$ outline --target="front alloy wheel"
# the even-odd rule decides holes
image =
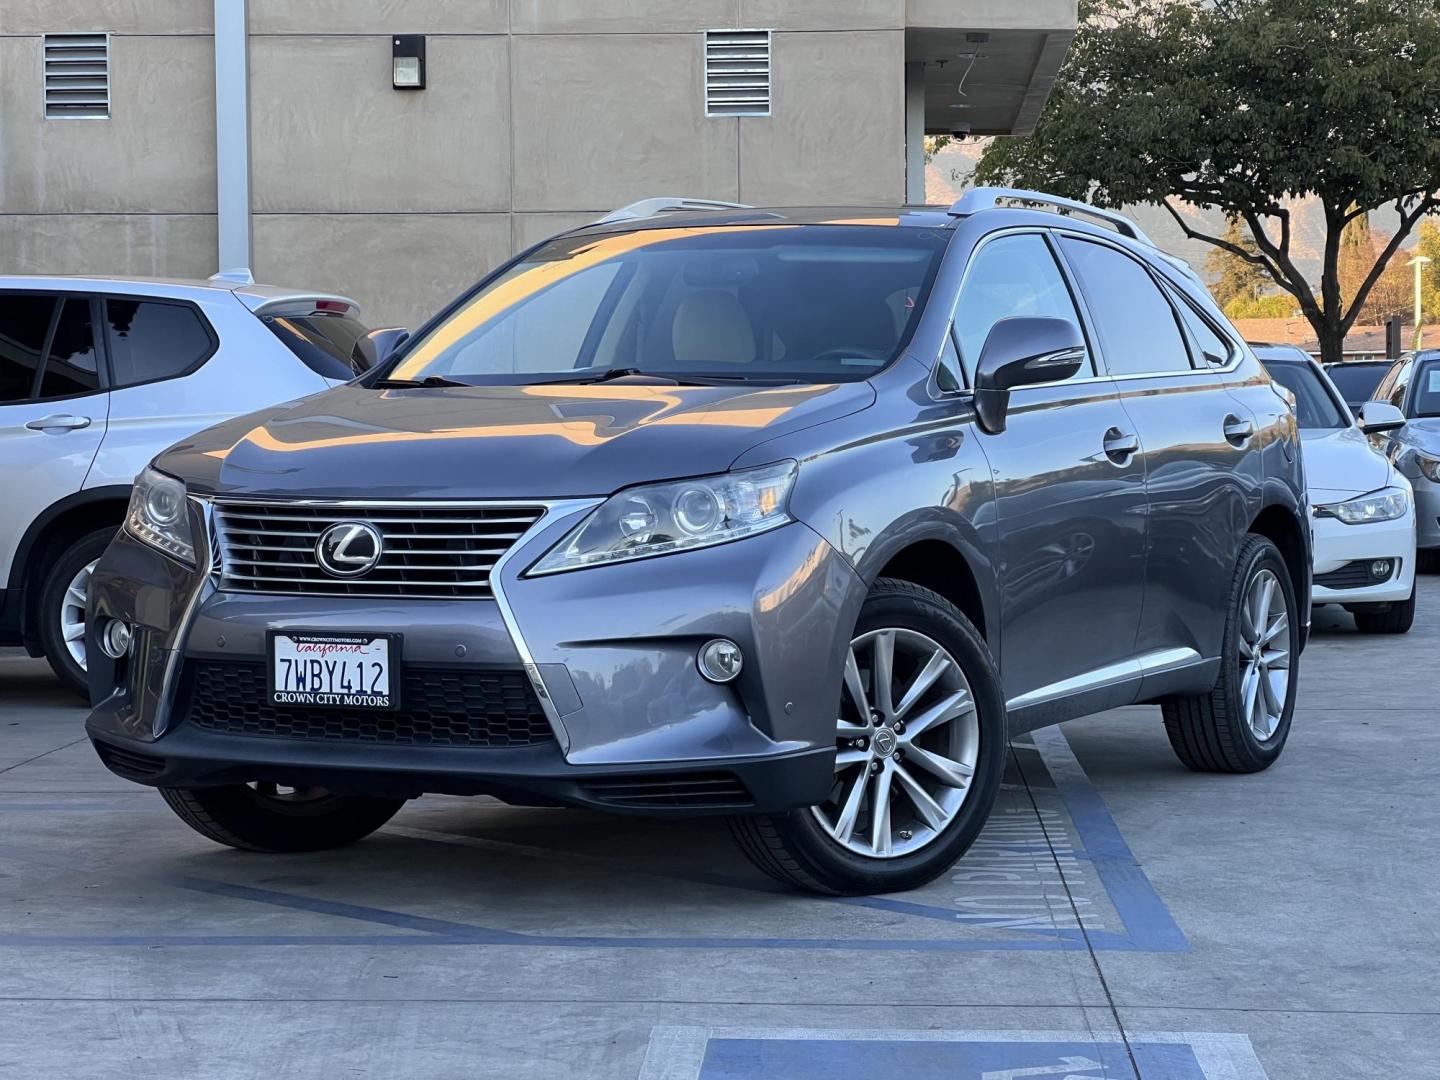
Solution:
[[[917,851],[940,837],[962,808],[969,791],[980,743],[975,701],[963,671],[944,647],[924,633],[895,626],[862,633],[852,641],[845,665],[845,692],[837,725],[836,786],[831,801],[811,809],[814,816],[836,843],[859,855],[890,859]]]
[[[817,892],[848,895],[891,892],[917,887],[944,873],[972,844],[989,814],[999,790],[1007,742],[1004,704],[995,664],[977,630],[956,607],[940,595],[909,582],[881,578],[868,594],[840,664],[834,785],[824,803],[784,813],[733,818],[731,828],[744,853],[764,872],[786,883]]]

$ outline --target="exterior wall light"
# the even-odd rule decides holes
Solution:
[[[407,34],[392,36],[392,77],[393,87],[398,90],[420,90],[426,87],[425,70],[425,35]]]

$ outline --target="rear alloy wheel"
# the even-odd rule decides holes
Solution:
[[[1207,694],[1169,699],[1161,706],[1167,733],[1176,756],[1195,771],[1245,773],[1265,770],[1279,757],[1288,735],[1294,708],[1300,630],[1293,587],[1281,553],[1269,539],[1252,534],[1242,546],[1232,582],[1218,678],[1214,688]]]
[[[388,822],[406,800],[335,794],[323,788],[286,786],[273,783],[258,783],[194,789],[160,788],[160,793],[172,810],[194,830],[216,842],[244,850],[272,853],[303,852],[343,847],[363,839]]]
[[[999,789],[1005,751],[1005,714],[994,665],[980,636],[959,611],[939,595],[910,583],[881,579],[867,598],[846,655],[836,732],[835,782],[827,800],[789,814],[732,818],[732,828],[741,847],[757,866],[778,879],[817,892],[849,895],[915,888],[943,873],[967,850],[988,816]]]
[[[115,529],[101,529],[86,535],[67,548],[50,566],[42,586],[38,614],[38,631],[43,651],[54,672],[67,687],[83,697],[88,697],[86,643],[86,610],[89,581],[97,563],[115,535]]]

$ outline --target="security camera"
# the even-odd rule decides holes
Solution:
[[[971,135],[974,126],[968,122],[955,122],[950,129],[950,134],[957,139],[962,139]]]

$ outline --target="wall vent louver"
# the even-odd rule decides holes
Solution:
[[[704,33],[706,116],[770,116],[771,110],[771,30],[711,30]]]
[[[108,119],[110,115],[110,86],[108,60],[109,35],[104,33],[64,33],[43,35],[44,115],[46,119]]]

